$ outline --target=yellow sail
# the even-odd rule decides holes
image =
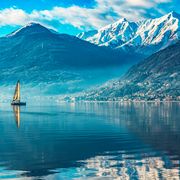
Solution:
[[[18,81],[16,85],[15,91],[14,94],[13,101],[20,101],[20,81]]]
[[[21,102],[20,99],[20,81],[18,81],[16,85],[15,91],[14,94],[13,99],[11,103],[11,105],[12,105],[15,106],[13,105],[22,106],[26,106],[26,102]]]

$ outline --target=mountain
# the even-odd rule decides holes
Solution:
[[[100,83],[112,77],[114,72],[114,68],[118,69],[129,63],[137,62],[133,56],[124,53],[120,53],[114,50],[104,47],[97,46],[73,36],[65,34],[59,34],[37,23],[31,23],[4,37],[0,38],[0,61],[1,73],[0,71],[1,86],[14,85],[18,79],[24,84],[24,86],[29,84],[33,87],[37,87],[40,92],[53,93],[57,94],[81,91],[84,88],[90,85]],[[112,68],[111,73],[106,70]],[[120,73],[120,69],[115,73]]]
[[[1,45],[0,54],[1,52],[1,61],[6,59],[6,63],[1,64],[4,66],[11,67],[28,64],[28,63],[33,64],[33,63],[37,66],[47,66],[44,68],[55,68],[64,67],[71,68],[69,67],[81,68],[103,66],[107,66],[111,65],[113,66],[118,65],[123,63],[123,60],[121,60],[121,56],[115,51],[107,48],[100,48],[85,41],[80,40],[76,37],[64,34],[58,34],[52,32],[48,29],[39,24],[31,23],[12,33],[0,39]]]
[[[114,48],[119,46],[132,39],[138,27],[138,26],[136,23],[127,21],[125,18],[124,18],[114,23],[104,27],[97,31],[93,31],[85,32],[78,34],[77,37],[95,44],[102,46],[109,46]]]
[[[180,41],[174,45],[170,46],[150,56],[150,57],[134,66],[119,80],[114,80],[113,82],[109,82],[99,88],[86,93],[85,95],[78,98],[78,99],[95,100],[154,100],[180,100]]]
[[[146,20],[138,22],[130,22],[124,18],[114,23],[104,27],[96,31],[84,32],[76,36],[82,39],[101,46],[107,46],[112,48],[121,49],[131,52],[136,52],[141,54],[145,54],[147,56],[177,42],[180,38],[180,15],[175,12],[172,12],[159,18],[151,19]]]

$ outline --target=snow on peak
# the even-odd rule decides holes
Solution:
[[[176,18],[180,18],[180,15],[174,11],[172,11],[166,15],[165,16],[173,17]]]
[[[15,31],[5,37],[12,37],[20,34],[24,34],[26,31],[26,33],[29,32],[33,32],[33,30],[37,32],[39,31],[37,30],[46,31],[50,31],[48,29],[39,23],[35,22],[31,22],[29,23]]]
[[[165,47],[165,46],[177,41],[180,37],[180,15],[175,12],[171,12],[159,18],[152,19],[148,19],[143,21],[135,22],[131,22],[123,18],[115,22],[100,29],[93,34],[88,36],[87,39],[85,36],[83,39],[91,42],[92,43],[102,46],[109,46],[113,48],[121,48],[125,49],[134,48],[136,52],[137,51],[141,51],[143,46],[143,49],[147,51],[147,55],[149,52],[149,54],[157,51]],[[151,46],[156,46],[155,48]],[[148,48],[150,49],[146,49],[146,47]],[[81,38],[80,36],[77,37]]]
[[[134,34],[137,27],[136,23],[127,21],[125,18],[122,18],[112,24],[106,26],[102,28],[97,31],[93,31],[94,34],[92,36],[88,36],[90,35],[89,32],[85,33],[87,37],[83,36],[83,39],[91,42],[95,44],[103,46],[108,46],[110,43],[112,47],[113,46],[117,44],[122,44],[126,41],[130,40]],[[80,38],[82,33],[77,36]]]
[[[30,22],[23,27],[26,28],[24,27],[36,26],[34,25],[44,26],[37,22]]]

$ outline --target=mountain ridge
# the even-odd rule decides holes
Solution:
[[[153,100],[180,100],[180,40],[177,43],[166,48],[152,55],[146,59],[135,65],[131,67],[127,73],[123,77],[118,80],[111,81],[98,88],[91,91],[85,93],[83,96],[77,97],[78,100],[95,100],[99,101],[116,100],[148,100],[146,101]]]
[[[133,22],[126,20],[128,19],[123,18],[96,31],[97,33],[92,36],[86,36],[85,32],[79,34],[76,36],[97,45],[102,46],[106,46],[117,49],[123,49],[124,51],[141,53],[146,55],[146,57],[172,44],[177,42],[180,38],[180,15],[173,11],[161,17],[153,19],[149,19],[137,22]]]
[[[5,36],[6,37],[8,38],[16,36],[23,35],[23,34],[26,35],[29,33],[31,34],[34,33],[38,33],[40,31],[42,33],[46,33],[50,32],[50,30],[41,24],[39,23],[33,22],[31,22],[29,23],[24,26],[23,26],[20,28]]]

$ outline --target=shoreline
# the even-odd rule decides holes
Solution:
[[[125,103],[123,102],[130,103],[137,103],[135,102],[140,103],[140,102],[143,103],[141,102],[146,103],[164,103],[162,102],[167,103],[176,103],[174,102],[179,103],[180,103],[180,99],[179,101],[152,101],[154,100],[148,101],[143,101],[145,100],[137,101],[93,101],[82,100],[78,101],[68,101],[70,102],[66,101],[58,101],[60,102],[75,103],[81,102],[92,103],[90,102],[95,103],[113,103],[111,102],[120,103]]]

